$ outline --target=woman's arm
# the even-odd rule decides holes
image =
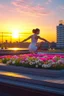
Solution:
[[[22,41],[22,43],[28,40],[32,37],[32,35]]]
[[[45,40],[47,39],[41,38],[40,36],[38,37],[41,41],[42,40],[49,43],[49,41]]]

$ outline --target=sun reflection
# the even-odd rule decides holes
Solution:
[[[31,79],[30,77],[19,74],[11,72],[0,72],[0,76],[1,75],[12,77],[22,78]]]
[[[17,51],[19,49],[17,48],[13,48],[14,51]]]
[[[8,50],[11,50],[16,51],[21,49],[19,48],[8,48]]]

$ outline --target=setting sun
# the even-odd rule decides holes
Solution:
[[[13,30],[12,35],[13,38],[18,38],[19,36],[19,31],[17,30]]]

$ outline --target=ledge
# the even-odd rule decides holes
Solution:
[[[36,95],[38,96],[42,96],[44,92],[45,93],[49,94],[51,95],[52,94],[56,94],[57,95],[52,95],[52,96],[60,96],[64,94],[64,70],[60,71],[50,70],[37,69],[27,68],[21,67],[11,66],[7,66],[3,64],[0,64],[0,88],[5,86],[8,86],[8,88],[11,87],[13,89],[18,90],[22,89],[24,90],[28,90],[28,93],[32,92],[36,92],[36,94],[40,94],[39,93],[42,95]],[[50,95],[44,95],[44,96],[48,96]],[[3,84],[4,86],[1,85]],[[16,88],[18,89],[15,89]],[[58,95],[59,94],[61,95]]]

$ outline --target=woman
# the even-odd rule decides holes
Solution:
[[[48,42],[46,39],[42,38],[39,36],[38,36],[40,33],[40,29],[37,28],[32,30],[33,34],[33,35],[30,36],[26,39],[21,42],[24,42],[30,39],[31,39],[31,44],[29,46],[29,51],[33,53],[36,53],[39,47],[38,48],[37,43],[38,39],[42,40],[46,42]]]

